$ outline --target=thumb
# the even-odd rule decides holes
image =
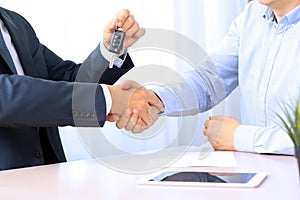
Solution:
[[[165,111],[164,110],[164,106],[162,102],[158,96],[153,92],[150,92],[151,94],[148,100],[148,101],[150,105],[155,107],[161,112]]]
[[[137,88],[141,86],[140,84],[132,80],[128,80],[124,81],[124,82],[120,84],[121,88],[121,89],[126,90],[134,88]]]
[[[108,114],[106,120],[110,122],[114,122],[119,120],[119,116],[114,114]]]

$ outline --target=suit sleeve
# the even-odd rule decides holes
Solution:
[[[98,83],[102,81],[107,84],[113,84],[117,79],[128,71],[133,65],[129,57],[124,63],[121,69],[115,68],[107,70],[108,62],[101,56],[98,46],[82,64],[75,64],[73,61],[63,60],[53,52],[43,45],[39,43],[32,58],[36,62],[29,68],[35,70],[39,69],[40,77],[24,76],[0,74],[0,126],[5,127],[25,127],[38,126],[42,127],[72,125],[73,126],[83,126],[96,127],[103,126],[106,119],[106,103],[102,88]]]
[[[125,60],[120,68],[115,66],[112,69],[108,68],[109,64],[109,62],[102,56],[99,45],[96,48],[81,65],[75,78],[75,81],[80,82],[95,82],[111,85],[115,83],[119,78],[130,70],[134,65],[129,55],[127,55]]]
[[[96,83],[83,83],[60,81],[54,81],[26,76],[10,75],[2,74],[0,77],[0,86],[1,90],[0,97],[0,127],[27,127],[38,126],[42,127],[72,125],[73,126],[103,126],[106,119],[106,109],[105,98],[101,86]]]
[[[67,60],[63,60],[53,52],[46,47],[42,45],[43,51],[42,49],[44,60],[45,60],[49,77],[48,78],[52,80],[58,80],[82,82],[97,83],[101,83],[110,85],[114,84],[117,80],[135,66],[134,65],[129,55],[127,55],[125,60],[120,68],[114,66],[112,69],[108,68],[109,63],[102,55],[100,51],[99,44],[92,52],[81,64],[77,64],[71,61]]]
[[[94,50],[82,64],[75,64],[73,61],[63,60],[45,46],[40,44],[33,58],[40,58],[35,61],[37,67],[45,66],[48,73],[40,78],[36,77],[0,74],[0,126],[7,127],[24,127],[38,126],[42,127],[72,125],[73,126],[83,126],[96,127],[103,126],[106,120],[106,103],[102,88],[98,83],[112,84],[121,76],[131,69],[133,64],[128,55],[121,68],[107,69],[108,63],[102,56],[98,47]]]

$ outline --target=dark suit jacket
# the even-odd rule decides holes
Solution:
[[[0,170],[53,163],[66,161],[57,127],[66,125],[77,126],[103,126],[106,118],[106,107],[105,100],[102,89],[98,83],[113,84],[119,77],[127,72],[134,65],[128,55],[121,69],[115,67],[112,69],[107,69],[108,63],[102,56],[100,52],[99,46],[94,50],[82,64],[76,64],[71,61],[63,60],[44,45],[40,43],[32,27],[23,17],[16,13],[0,7],[0,16],[5,25],[8,30],[24,70],[26,76],[18,76],[14,67],[8,65],[4,58],[0,55]]]

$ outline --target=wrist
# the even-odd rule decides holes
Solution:
[[[149,90],[152,94],[153,95],[158,99],[161,106],[159,106],[160,110],[159,108],[159,113],[157,114],[161,114],[165,112],[165,107],[162,100],[161,99],[154,91],[150,90]]]
[[[107,47],[105,46],[104,42],[101,42],[100,45],[100,51],[103,57],[109,62],[111,62],[114,58],[114,57],[117,55],[109,51]]]
[[[100,85],[102,88],[105,99],[106,107],[106,114],[109,114],[111,112],[112,104],[112,100],[111,93],[109,89],[109,85],[101,84]]]
[[[115,86],[107,85],[108,90],[111,98],[111,105],[109,113],[112,113],[112,109],[114,100],[113,99],[113,95],[115,90]]]
[[[111,97],[112,97],[115,89],[114,86],[110,85],[107,85],[107,87],[110,93]]]
[[[105,42],[101,42],[99,46],[100,46],[100,52],[102,56],[103,56],[105,60],[109,62],[109,66],[112,67],[112,65],[114,65],[119,68],[121,67],[123,63],[126,58],[127,54],[127,49],[123,49],[123,50],[120,55],[118,55],[112,52],[110,52],[104,43]]]

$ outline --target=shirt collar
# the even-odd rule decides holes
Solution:
[[[271,22],[273,22],[275,16],[272,10],[268,7],[267,6],[263,13],[263,18],[268,21]]]
[[[286,21],[290,24],[296,24],[299,20],[300,22],[300,6],[299,4],[296,8],[291,11],[280,20],[281,21]],[[268,21],[271,22],[273,22],[275,18],[274,12],[268,7],[264,10],[263,14],[263,18]]]

